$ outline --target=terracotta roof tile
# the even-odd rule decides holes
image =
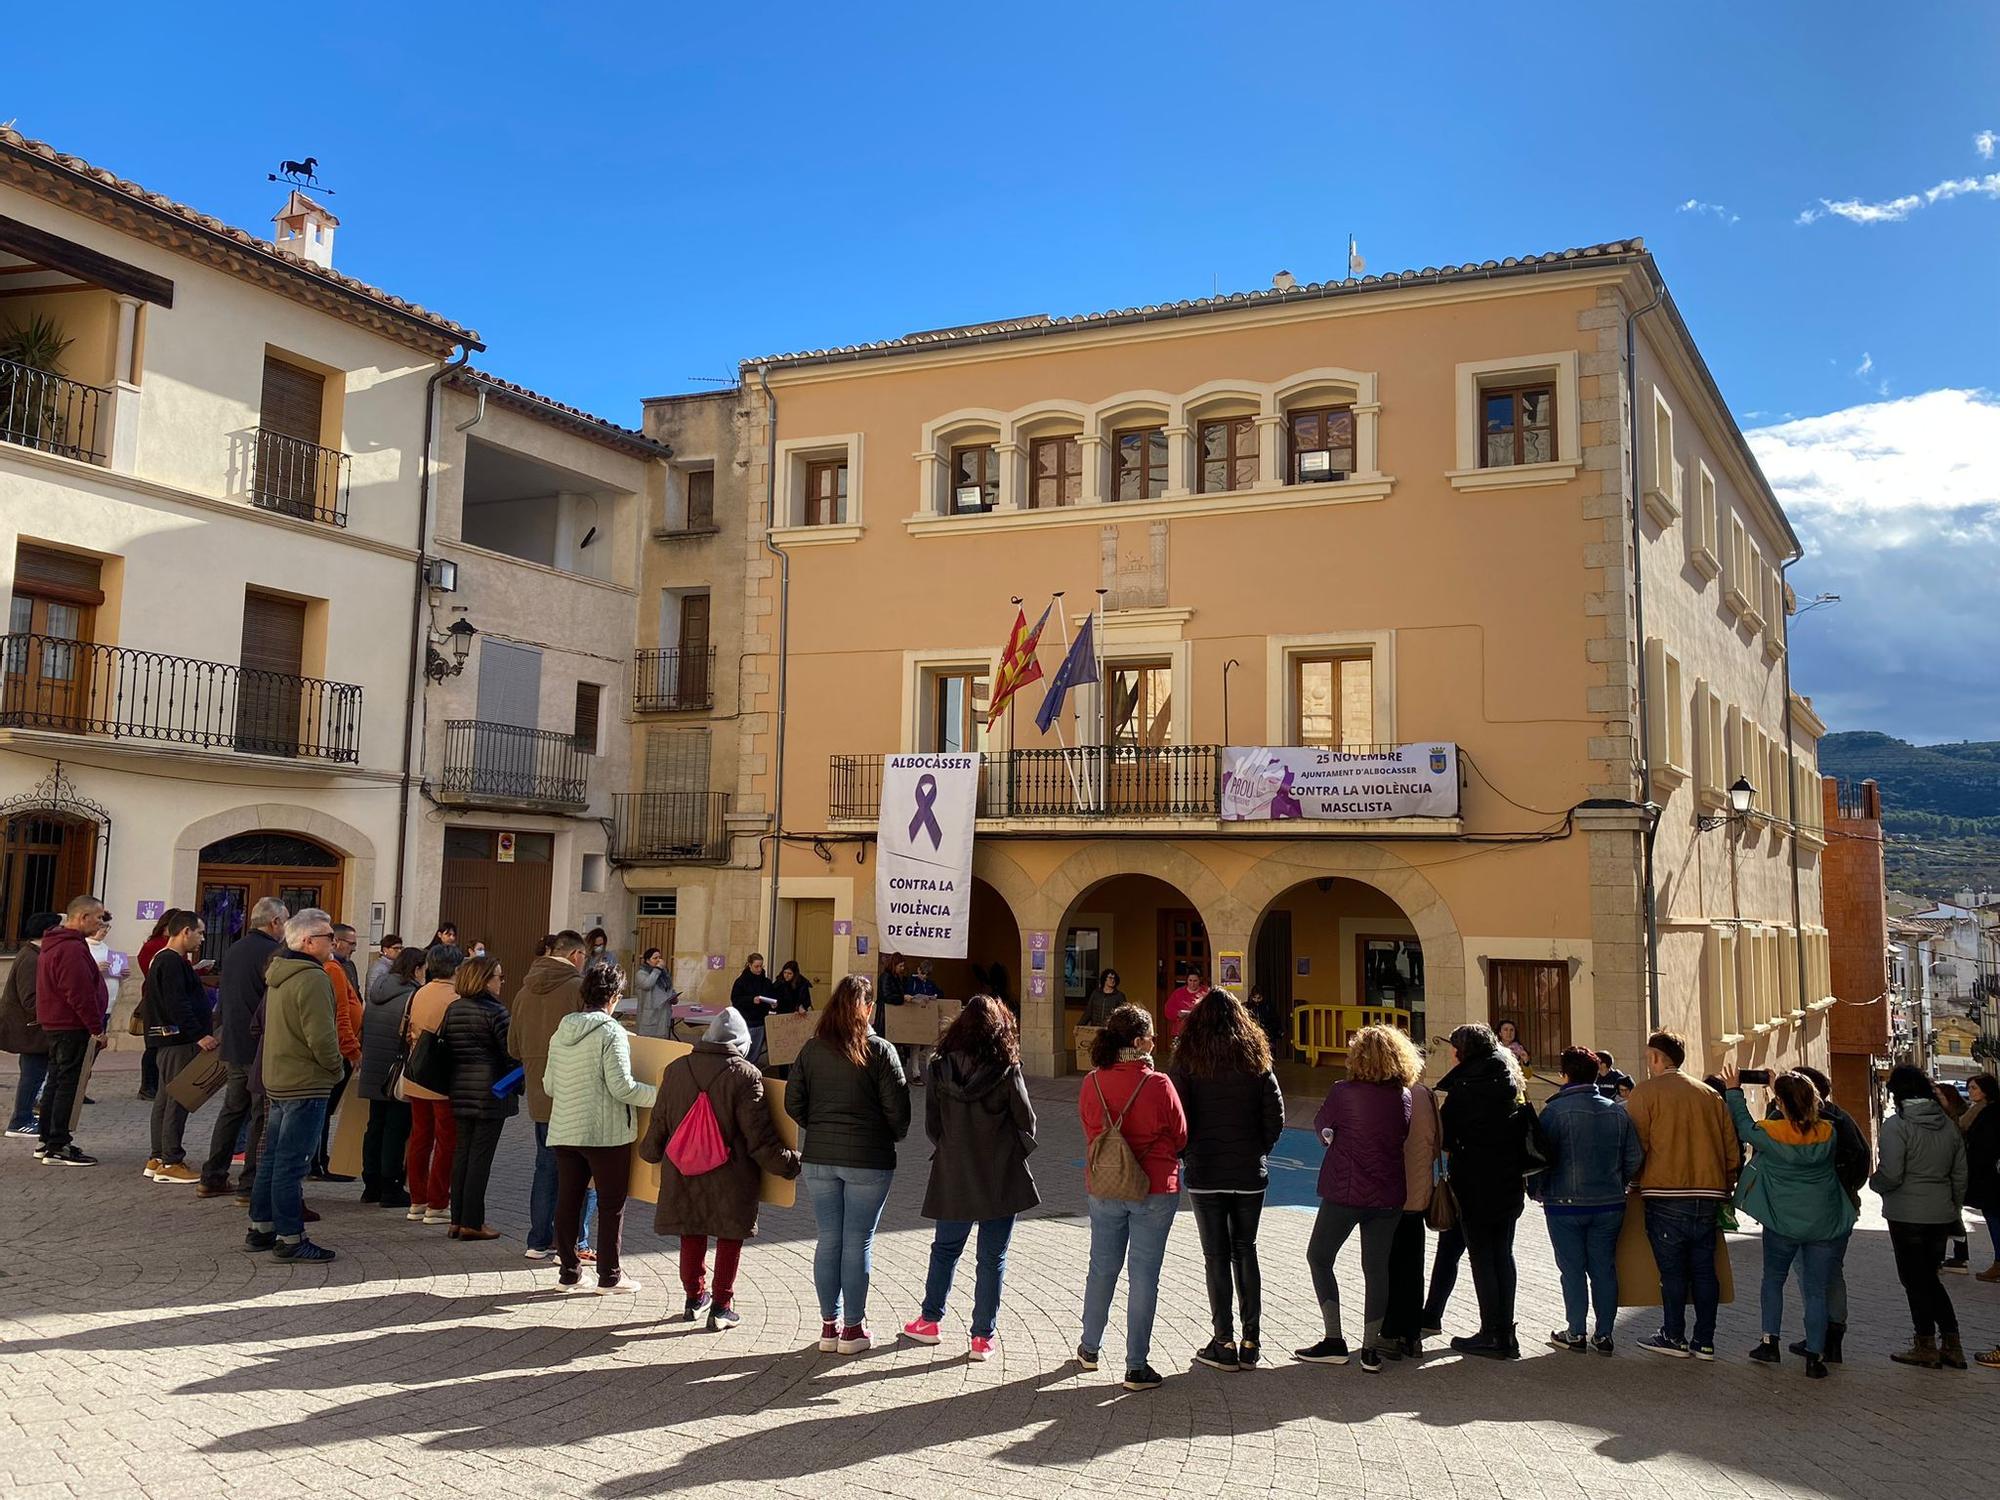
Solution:
[[[338,271],[322,267],[282,251],[273,244],[216,217],[152,191],[78,157],[60,152],[46,142],[31,139],[9,126],[0,126],[0,150],[38,160],[94,184],[108,193],[148,207],[244,250],[275,258],[286,270],[317,280],[423,324],[453,342],[483,347],[476,332],[412,302]]]
[[[475,391],[482,387],[508,404],[536,415],[552,418],[572,430],[648,457],[666,457],[672,453],[670,448],[639,431],[620,426],[600,417],[474,367],[467,366],[452,373],[446,382],[461,389]]]
[[[1369,274],[1361,277],[1244,292],[1066,316],[992,320],[865,343],[771,355],[743,361],[743,368],[854,358],[955,344],[1036,337],[1091,327],[1195,315],[1249,306],[1316,300],[1408,285],[1482,279],[1498,274],[1526,273],[1604,259],[1645,255],[1644,240],[1635,238],[1564,250],[1448,266]]]

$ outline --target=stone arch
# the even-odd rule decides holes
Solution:
[[[265,829],[295,832],[318,841],[342,856],[342,911],[334,915],[367,933],[368,906],[374,895],[377,858],[374,841],[360,829],[319,809],[287,803],[269,802],[235,806],[189,823],[177,837],[172,858],[173,902],[191,907],[197,902],[201,853],[204,847],[233,835]]]

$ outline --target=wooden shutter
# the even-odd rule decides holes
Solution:
[[[709,789],[710,735],[706,729],[680,730],[656,728],[648,731],[645,744],[644,790],[648,792],[705,792]]]
[[[1566,962],[1554,962],[1490,959],[1489,964],[1489,1022],[1496,1030],[1502,1020],[1513,1020],[1534,1067],[1554,1068],[1571,1035],[1569,970]]]
[[[300,748],[301,710],[299,676],[302,671],[305,618],[304,603],[248,591],[245,596],[236,709],[236,731],[238,748],[261,754],[296,755]]]
[[[243,669],[286,674],[296,676],[302,673],[306,607],[303,602],[248,591],[245,600],[240,661]]]
[[[713,525],[714,470],[689,470],[685,476],[687,507],[687,525],[690,530],[707,529]]]
[[[260,424],[264,429],[317,445],[321,443],[324,377],[267,355],[264,363]]]
[[[481,639],[475,714],[480,722],[531,728],[538,726],[542,653],[536,649],[514,645],[488,637]]]
[[[579,749],[586,753],[595,754],[598,743],[601,685],[581,681],[576,684],[576,691],[573,736]]]
[[[104,599],[101,589],[100,561],[94,558],[56,551],[22,543],[17,548],[15,571],[16,592],[62,599],[70,602],[101,604]]]

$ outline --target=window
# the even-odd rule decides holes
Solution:
[[[638,916],[642,919],[674,918],[677,914],[677,892],[643,894],[638,897]]]
[[[1288,414],[1290,453],[1289,482],[1293,484],[1344,479],[1354,470],[1354,417],[1350,407],[1331,407],[1294,411]]]
[[[1662,640],[1655,638],[1647,643],[1648,702],[1647,739],[1648,760],[1655,783],[1664,783],[1669,790],[1687,775],[1686,717],[1683,713],[1683,677],[1680,659],[1666,649]]]
[[[324,460],[322,445],[326,377],[266,354],[264,367],[251,494],[261,506],[302,519],[333,519],[337,501],[338,471]]]
[[[1116,431],[1113,435],[1113,475],[1112,498],[1116,500],[1136,500],[1157,498],[1164,494],[1167,484],[1168,462],[1168,441],[1163,427]]]
[[[1708,1029],[1711,1039],[1725,1043],[1740,1040],[1742,1023],[1737,983],[1736,936],[1730,929],[1711,927],[1706,934],[1704,954],[1704,984]]]
[[[17,950],[25,940],[25,925],[30,917],[46,911],[61,911],[72,897],[94,889],[95,864],[100,835],[96,824],[52,810],[29,809],[0,822],[0,950]]]
[[[1717,529],[1717,497],[1714,477],[1705,464],[1697,460],[1693,509],[1688,526],[1688,539],[1691,559],[1698,570],[1710,579],[1716,577],[1721,569]]]
[[[954,513],[990,512],[997,504],[1000,481],[1000,465],[997,444],[954,447],[951,451],[951,508]]]
[[[1764,646],[1766,656],[1773,660],[1781,656],[1784,650],[1785,590],[1777,569],[1768,562],[1760,558],[1760,569]]]
[[[1291,743],[1302,747],[1333,748],[1373,743],[1373,660],[1368,656],[1304,655],[1293,658],[1293,718]]]
[[[576,684],[573,729],[573,737],[577,748],[584,753],[593,754],[598,752],[600,708],[602,688],[599,684],[580,681]]]
[[[1174,742],[1172,718],[1172,670],[1169,662],[1124,663],[1111,668],[1107,723],[1110,742],[1115,749],[1130,750],[1168,746]]]
[[[1529,1050],[1531,1066],[1546,1069],[1557,1066],[1562,1051],[1571,1044],[1569,965],[1563,961],[1488,959],[1489,1024],[1497,1028],[1502,1021],[1515,1021],[1521,1044]]]
[[[597,894],[605,892],[607,885],[607,856],[599,853],[584,853],[581,864],[581,889],[584,893]]]
[[[1736,613],[1753,612],[1752,598],[1755,584],[1750,572],[1755,556],[1747,531],[1740,519],[1732,515],[1728,518],[1722,562],[1723,602],[1730,611]]]
[[[1653,391],[1653,414],[1649,465],[1642,497],[1647,513],[1663,529],[1679,517],[1681,507],[1682,469],[1674,454],[1674,413],[1656,386]]]
[[[692,531],[707,530],[714,528],[714,485],[715,475],[713,469],[691,469],[685,473],[686,529]]]
[[[1740,710],[1734,706],[1728,706],[1725,714],[1722,747],[1724,788],[1730,786],[1744,774],[1745,764],[1743,753],[1744,725]]]
[[[989,698],[989,684],[985,673],[969,670],[932,673],[930,679],[929,753],[962,754],[978,751]]]
[[[1030,464],[1031,484],[1029,503],[1032,509],[1049,509],[1073,505],[1081,499],[1083,478],[1081,441],[1075,434],[1036,439],[1031,442]]]
[[[302,668],[306,620],[305,602],[246,590],[243,612],[235,728],[237,748],[258,754],[293,756],[300,750]]]
[[[92,654],[68,643],[92,640],[96,608],[104,602],[98,559],[22,544],[18,546],[4,663],[4,686],[0,686],[0,723],[81,731],[89,709]]]
[[[1217,493],[1254,487],[1258,477],[1258,428],[1254,417],[1244,416],[1200,423],[1198,431],[1198,449],[1200,465],[1199,493]]]
[[[1705,681],[1697,681],[1692,701],[1692,712],[1695,766],[1698,796],[1705,803],[1713,805],[1722,801],[1726,794],[1723,704]]]
[[[825,460],[808,460],[805,466],[804,524],[808,526],[845,524],[847,514],[848,466],[845,458]]]
[[[1555,462],[1557,454],[1554,387],[1551,383],[1526,386],[1483,389],[1480,394],[1481,430],[1480,467],[1493,468]]]

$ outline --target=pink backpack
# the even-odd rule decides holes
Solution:
[[[696,1177],[718,1169],[730,1160],[730,1151],[722,1136],[707,1091],[703,1089],[672,1135],[665,1155],[683,1177]]]

